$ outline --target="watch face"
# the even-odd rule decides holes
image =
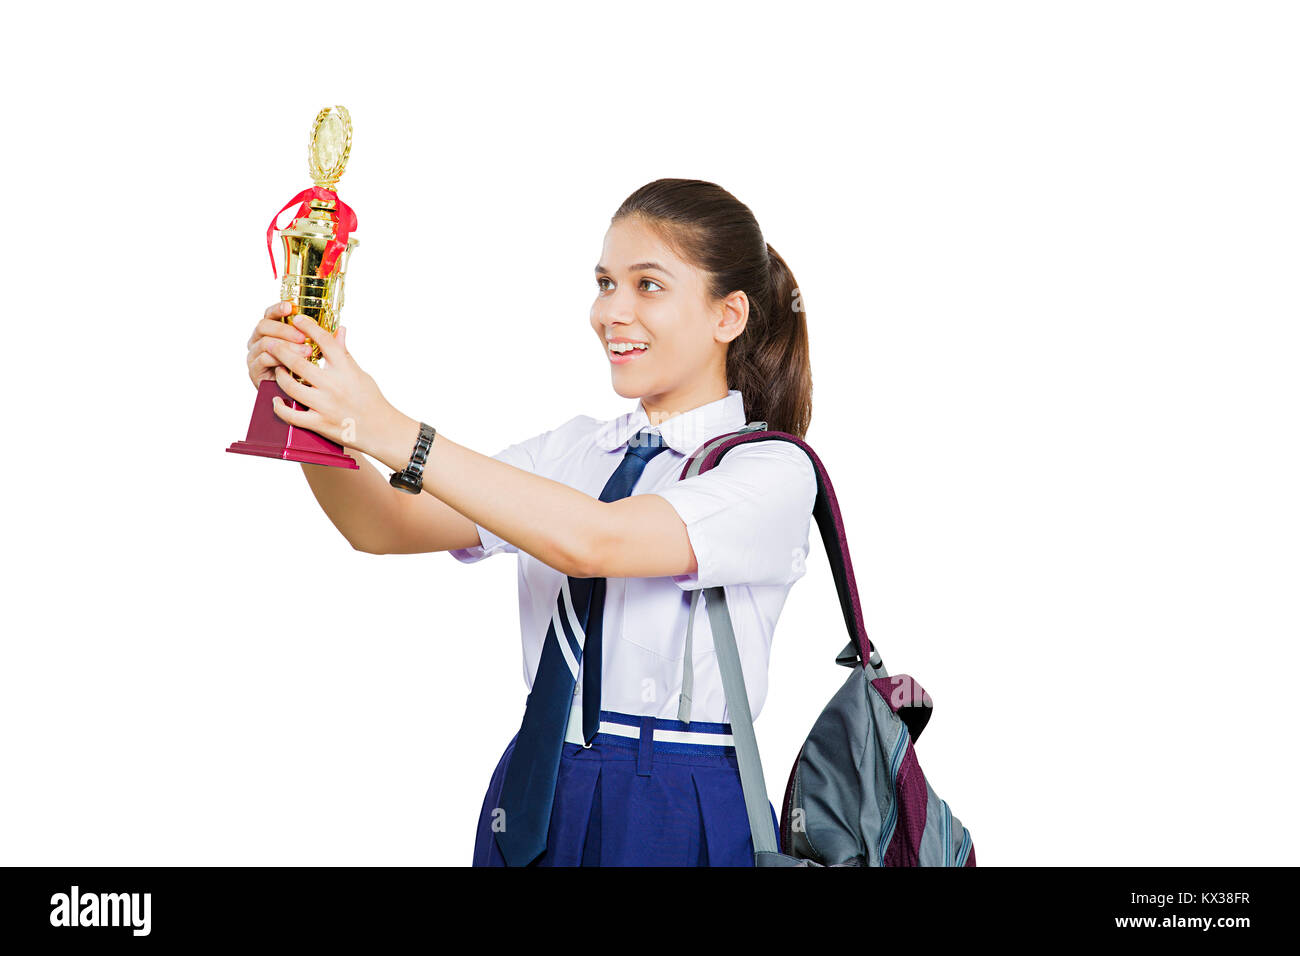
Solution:
[[[421,489],[411,477],[403,472],[395,472],[389,479],[391,485],[400,490],[412,493],[419,493]]]

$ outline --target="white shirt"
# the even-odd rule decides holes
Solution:
[[[752,715],[756,718],[765,699],[770,648],[776,624],[792,583],[804,575],[817,479],[808,455],[790,441],[757,442],[732,448],[711,471],[678,481],[683,461],[706,441],[746,425],[742,394],[731,388],[726,397],[664,420],[656,429],[669,448],[649,460],[632,494],[656,493],[668,501],[681,517],[697,558],[698,572],[673,576],[607,579],[602,642],[602,710],[676,720],[691,589],[723,585],[738,645]],[[627,441],[650,421],[639,400],[633,410],[606,422],[581,414],[554,429],[508,447],[492,457],[598,497],[625,454]],[[525,682],[530,689],[563,579],[562,574],[479,525],[480,546],[449,551],[466,564],[503,551],[518,554],[518,588]],[[692,721],[729,722],[707,611],[701,594],[693,630],[694,684]],[[579,674],[574,707],[580,710],[582,678]]]

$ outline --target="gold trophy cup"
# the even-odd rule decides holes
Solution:
[[[293,303],[292,313],[279,319],[289,324],[292,314],[306,314],[332,335],[337,330],[344,296],[344,282],[347,263],[358,240],[350,237],[357,225],[356,215],[333,191],[345,168],[350,151],[352,132],[349,113],[343,106],[322,108],[314,121],[309,150],[309,172],[315,185],[292,198],[273,218],[267,232],[268,251],[275,271],[272,235],[277,232],[283,242],[285,269],[281,285],[281,299]],[[277,394],[293,410],[308,407],[289,397],[274,379],[261,380],[246,439],[232,443],[227,452],[354,469],[360,466],[339,444],[304,428],[290,424],[275,414],[271,399]],[[275,230],[276,219],[294,203],[301,203],[289,229]],[[317,365],[322,354],[318,344],[308,339],[312,349],[309,361]],[[298,382],[308,381],[296,373],[291,373]]]

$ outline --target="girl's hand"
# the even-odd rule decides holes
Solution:
[[[341,327],[335,336],[327,332],[308,316],[297,314],[292,317],[293,329],[317,343],[326,363],[324,368],[313,364],[288,341],[268,336],[267,351],[280,363],[271,369],[275,379],[287,396],[308,407],[294,410],[278,396],[273,397],[273,408],[278,417],[291,424],[305,428],[336,442],[356,449],[396,468],[404,467],[419,434],[419,423],[403,415],[385,399],[373,378],[360,368],[346,347],[345,329]],[[306,380],[304,385],[289,373],[294,372]],[[400,463],[392,466],[390,458]]]
[[[288,315],[292,308],[292,302],[282,301],[269,306],[265,311],[264,316],[255,327],[248,341],[247,365],[249,377],[256,390],[261,381],[275,378],[275,368],[281,365],[280,360],[268,350],[269,341],[277,339],[290,343],[292,350],[307,357],[311,352],[310,345],[305,345],[306,337],[298,329],[280,320],[279,316]]]

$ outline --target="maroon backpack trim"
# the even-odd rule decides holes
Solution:
[[[807,443],[793,434],[777,431],[757,430],[735,435],[719,444],[704,456],[698,473],[702,474],[716,466],[725,454],[739,445],[755,441],[784,440],[797,445],[808,455],[814,466],[817,480],[817,494],[813,511],[830,564],[847,630],[861,660],[869,660],[871,647],[864,625],[858,590],[849,554],[843,521],[831,481],[819,457]],[[688,469],[700,454],[699,450],[685,460],[679,479],[685,478]]]

